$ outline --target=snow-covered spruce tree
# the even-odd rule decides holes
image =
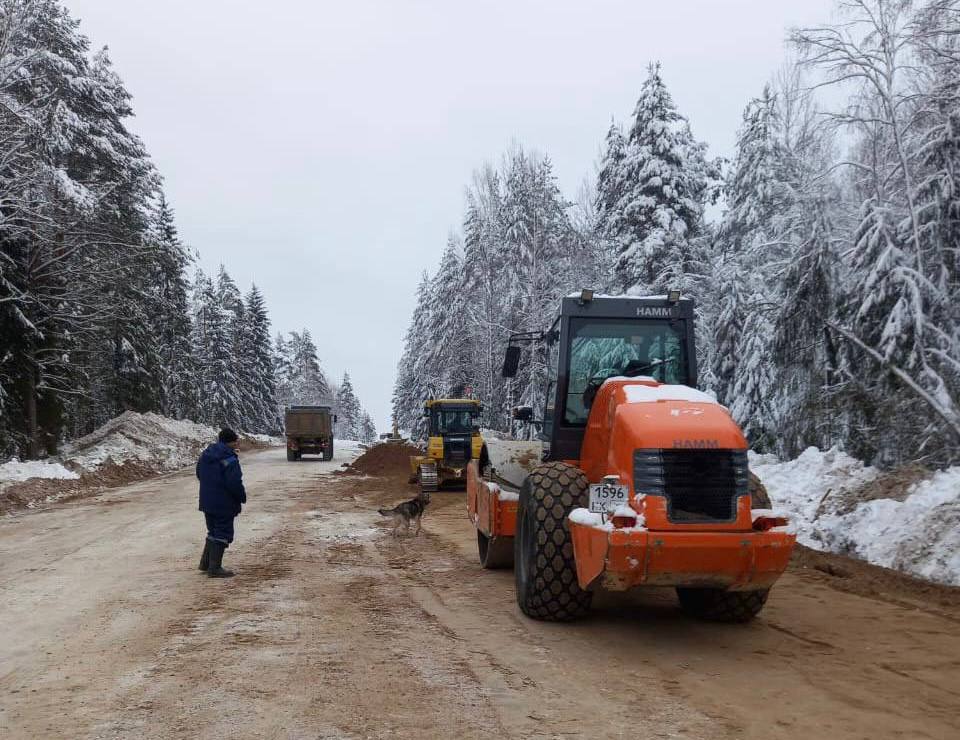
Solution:
[[[740,364],[739,347],[747,317],[747,297],[744,293],[745,286],[741,258],[729,254],[717,266],[715,272],[715,288],[718,294],[718,309],[713,328],[713,350],[710,355],[711,370],[714,381],[713,388],[719,401],[728,406],[731,400],[731,390],[737,377]]]
[[[509,323],[513,331],[538,331],[547,327],[556,311],[561,297],[575,289],[572,268],[580,247],[566,212],[566,204],[559,191],[549,158],[526,155],[521,148],[510,157],[504,180],[504,212],[505,234],[519,284],[514,304],[509,309],[513,314]],[[535,346],[512,384],[515,390],[514,403],[542,409],[544,405],[543,391],[547,368],[545,350]],[[529,424],[521,432],[534,433]]]
[[[426,308],[427,322],[425,329],[431,341],[424,359],[426,366],[434,369],[434,382],[437,394],[447,396],[471,383],[473,375],[469,347],[465,341],[466,330],[465,319],[467,310],[462,286],[463,276],[462,248],[457,238],[451,235],[436,274],[431,281],[427,296],[428,304]]]
[[[483,424],[488,428],[505,429],[507,424],[507,387],[500,374],[507,334],[503,321],[503,316],[512,294],[514,277],[509,270],[503,219],[503,198],[500,174],[488,163],[474,174],[473,182],[466,195],[466,210],[463,223],[464,252],[461,288],[466,312],[465,343],[473,360],[471,383],[475,396],[484,400]]]
[[[432,340],[428,333],[431,283],[428,275],[424,274],[418,288],[417,299],[413,315],[405,337],[404,350],[399,363],[393,398],[394,414],[401,429],[407,429],[412,439],[416,440],[426,438],[426,427],[422,415],[423,401],[436,394],[434,379],[427,375],[426,360]]]
[[[193,314],[193,345],[198,379],[199,419],[214,426],[235,424],[238,410],[237,397],[238,381],[232,333],[234,314],[231,307],[225,307],[223,301],[232,297],[228,282],[219,280],[216,284],[199,270],[194,285]]]
[[[673,288],[693,293],[703,272],[703,245],[698,243],[703,224],[703,212],[711,171],[704,155],[704,146],[694,140],[687,120],[679,113],[663,80],[659,64],[652,64],[636,105],[618,177],[609,178],[622,189],[618,200],[603,208],[603,230],[616,244],[619,256],[616,267],[617,280],[622,289],[643,292],[660,292]]]
[[[356,396],[348,373],[345,372],[336,397],[336,410],[338,417],[336,437],[343,439],[363,441],[364,432],[363,423],[363,410],[359,401]]]
[[[309,330],[305,328],[302,332],[291,332],[287,348],[289,371],[289,405],[332,405],[334,398],[328,380],[320,365],[317,348]]]
[[[159,362],[159,411],[167,416],[180,419],[189,417],[196,404],[196,389],[192,381],[194,369],[191,361],[189,288],[185,272],[192,259],[179,237],[171,207],[161,191],[154,215],[153,231],[156,253],[155,287],[157,309],[152,318],[153,330],[158,342]]]
[[[780,292],[783,297],[774,321],[773,337],[769,347],[768,359],[774,378],[767,394],[776,413],[773,442],[776,452],[786,458],[795,457],[811,445],[826,450],[845,440],[834,387],[838,379],[837,370],[838,362],[836,341],[825,322],[836,305],[839,262],[838,258],[839,238],[831,221],[828,197],[810,201],[804,208],[811,215],[810,234],[799,245],[782,281]]]
[[[714,246],[714,304],[709,361],[713,387],[722,403],[734,405],[738,422],[756,430],[760,429],[750,420],[751,415],[760,414],[765,417],[763,434],[770,436],[773,416],[764,400],[771,392],[769,363],[772,319],[777,303],[779,272],[788,247],[781,239],[782,225],[791,202],[789,185],[782,171],[785,158],[775,96],[767,85],[761,96],[747,105],[738,139],[736,156],[725,187],[727,206]],[[748,337],[743,334],[748,325],[752,333]]]
[[[292,395],[293,369],[289,343],[284,336],[282,332],[278,332],[274,341],[272,356],[273,373],[276,383],[277,402],[276,407],[276,415],[279,420],[283,418],[285,409],[292,404]]]
[[[251,404],[250,415],[245,429],[257,433],[277,433],[282,425],[277,412],[277,380],[274,373],[273,354],[270,337],[270,322],[264,299],[257,286],[253,284],[245,298],[246,338],[245,347],[249,355],[246,365],[250,373],[250,386]]]
[[[377,441],[377,431],[376,426],[372,418],[368,412],[364,411],[362,415],[361,427],[362,431],[360,439],[366,443],[372,443]]]
[[[615,245],[620,239],[619,227],[621,223],[617,210],[629,185],[624,179],[625,175],[624,160],[627,154],[627,141],[619,124],[612,120],[606,136],[603,152],[597,171],[594,208],[595,215],[594,226],[600,237],[612,239]]]

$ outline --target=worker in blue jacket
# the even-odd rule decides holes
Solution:
[[[209,446],[201,455],[196,466],[196,474],[200,483],[199,500],[199,510],[203,512],[206,520],[207,536],[199,568],[206,571],[210,577],[223,578],[233,576],[233,572],[222,568],[222,559],[226,549],[234,539],[234,518],[239,515],[246,498],[240,464],[236,451],[238,444],[238,435],[230,429],[223,429],[218,436],[218,442]]]

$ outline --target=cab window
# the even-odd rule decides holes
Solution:
[[[564,424],[574,426],[586,425],[593,394],[606,379],[619,376],[647,376],[666,384],[685,384],[687,377],[687,361],[681,323],[614,319],[589,319],[575,318],[571,320],[568,365],[568,385],[565,400]]]
[[[430,432],[432,436],[440,436],[454,434],[470,434],[479,429],[479,415],[476,410],[468,409],[434,409],[431,415],[431,428]]]

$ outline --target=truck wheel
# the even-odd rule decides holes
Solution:
[[[562,462],[552,462],[538,466],[525,480],[520,494],[517,517],[517,533],[514,539],[514,567],[517,602],[522,612],[532,618],[545,621],[571,621],[585,615],[590,609],[592,593],[582,590],[578,584],[572,540],[567,520],[571,510],[588,505],[588,480],[581,470]]]
[[[769,589],[750,591],[726,591],[722,589],[704,588],[678,588],[676,589],[681,607],[688,614],[699,619],[721,622],[742,623],[748,622],[758,615],[763,608],[769,595]]]
[[[331,442],[325,450],[323,456],[323,461],[330,461],[333,459],[334,455],[333,443]]]
[[[513,538],[507,537],[489,537],[479,530],[477,532],[479,561],[484,569],[501,569],[511,567],[514,561],[514,547]]]
[[[287,461],[289,462],[293,462],[297,460],[297,458],[296,453],[292,450],[288,449],[286,454],[287,456]]]

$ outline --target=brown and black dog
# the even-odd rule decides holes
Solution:
[[[402,503],[390,509],[382,508],[377,511],[383,516],[391,516],[394,520],[392,535],[397,538],[400,524],[405,524],[405,533],[409,533],[411,521],[416,522],[416,530],[415,535],[419,535],[421,527],[421,519],[426,507],[430,502],[430,492],[421,492],[417,497]]]

